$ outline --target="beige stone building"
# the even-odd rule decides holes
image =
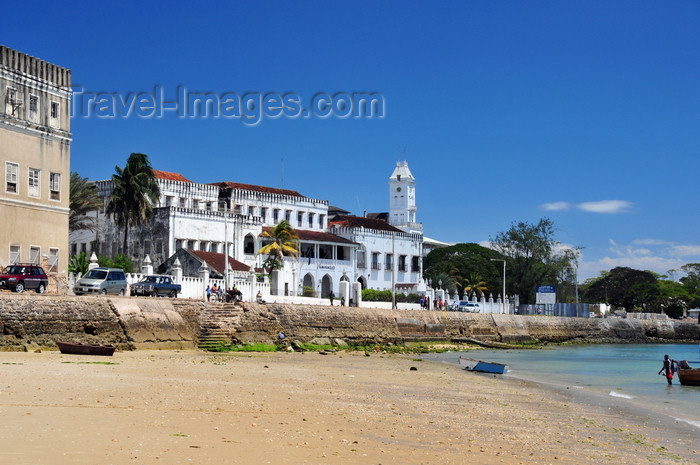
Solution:
[[[0,267],[19,262],[48,263],[47,272],[66,273],[68,260],[68,231],[71,134],[70,130],[71,72],[67,69],[0,45],[0,168],[3,172],[3,183],[0,187]]]

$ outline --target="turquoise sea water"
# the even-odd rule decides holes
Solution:
[[[506,375],[565,389],[577,389],[606,398],[621,406],[628,406],[648,411],[650,415],[665,415],[678,422],[693,426],[700,437],[700,387],[681,386],[676,375],[670,387],[664,377],[657,374],[661,368],[664,353],[677,360],[699,361],[692,366],[700,368],[700,352],[698,344],[647,344],[643,345],[595,345],[565,346],[536,350],[482,350],[467,352],[453,352],[425,355],[425,359],[457,364],[460,355],[492,362],[506,363],[509,369]]]

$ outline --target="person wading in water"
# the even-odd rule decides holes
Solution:
[[[669,355],[665,355],[664,357],[662,369],[657,373],[660,375],[665,372],[666,377],[669,385],[672,384],[672,381],[675,370],[674,364],[677,364],[678,362],[674,360],[669,358]]]

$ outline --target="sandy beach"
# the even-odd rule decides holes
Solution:
[[[199,351],[152,351],[118,352],[112,357],[71,356],[49,351],[38,353],[0,352],[0,463],[36,465],[45,464],[403,464],[651,464],[699,463],[691,425],[676,427],[688,434],[674,434],[651,418],[638,417],[603,406],[590,406],[527,382],[465,372],[457,366],[420,361],[406,355],[353,352],[339,352],[334,354],[300,353],[211,354]]]

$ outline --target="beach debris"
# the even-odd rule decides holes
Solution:
[[[418,371],[418,368],[414,366],[411,366],[410,369],[410,371]]]
[[[328,352],[324,351],[326,350],[323,350],[319,351],[319,354],[322,355],[328,355]]]

